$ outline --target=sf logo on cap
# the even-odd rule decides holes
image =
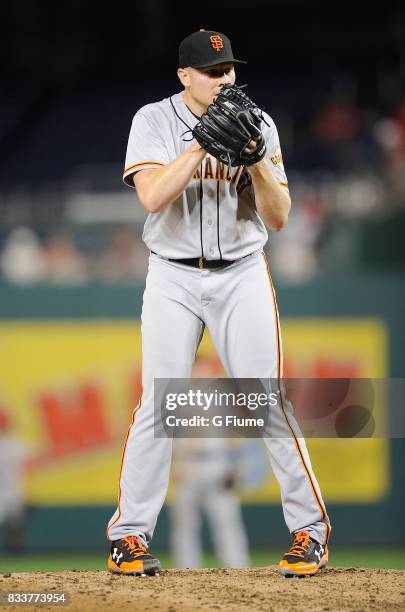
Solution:
[[[223,39],[218,35],[213,35],[209,37],[213,48],[218,52],[224,47],[223,43]]]

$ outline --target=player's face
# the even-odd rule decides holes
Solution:
[[[219,93],[223,85],[228,84],[234,84],[236,77],[233,63],[223,63],[215,66],[197,69],[193,68],[189,68],[185,69],[185,79],[181,79],[183,84],[186,88],[187,93],[187,97],[189,97],[204,111]]]

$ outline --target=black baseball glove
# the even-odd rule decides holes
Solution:
[[[203,149],[229,166],[251,165],[261,160],[267,151],[263,135],[260,128],[263,120],[267,125],[262,112],[252,100],[245,94],[241,88],[235,85],[224,85],[220,93],[202,116],[192,131],[194,137]],[[256,147],[252,150],[246,150],[247,146],[253,139],[256,143]]]

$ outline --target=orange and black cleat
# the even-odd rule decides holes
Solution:
[[[108,570],[113,573],[131,575],[158,575],[160,570],[160,564],[159,560],[152,557],[148,552],[146,547],[140,539],[136,536],[129,536],[112,542],[111,547],[111,551],[108,560]]]
[[[305,531],[300,531],[295,534],[294,540],[291,547],[280,562],[278,572],[285,577],[298,577],[311,576],[317,573],[321,568],[325,567],[328,561],[328,547],[322,545],[310,537],[309,533]]]

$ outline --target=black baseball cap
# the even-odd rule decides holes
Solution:
[[[237,63],[246,64],[246,62],[234,58],[230,41],[228,37],[222,33],[214,31],[201,29],[200,31],[191,34],[182,41],[179,46],[179,67],[183,68],[187,67],[202,68],[213,66],[223,63]]]

